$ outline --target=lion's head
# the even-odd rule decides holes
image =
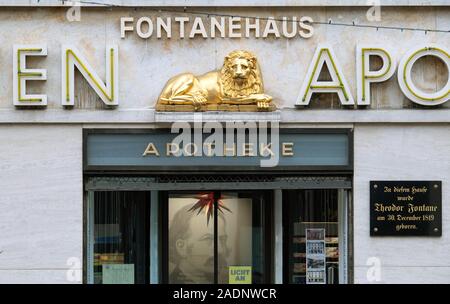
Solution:
[[[240,50],[236,50],[227,55],[220,73],[220,77],[219,81],[221,86],[224,97],[233,98],[247,96],[252,94],[261,93],[263,90],[263,85],[259,67],[255,56],[251,52]]]

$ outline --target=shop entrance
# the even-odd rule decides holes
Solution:
[[[346,177],[244,176],[219,177],[215,180],[210,177],[193,176],[189,178],[160,176],[162,177],[90,177],[86,184],[87,196],[86,279],[87,283],[168,283],[172,284],[213,283],[268,283],[329,284],[346,283],[348,274],[348,217],[350,213],[350,200],[351,179]]]
[[[163,274],[168,274],[162,279],[170,284],[199,283],[269,283],[271,266],[270,251],[272,237],[270,215],[273,202],[272,197],[272,191],[245,191],[216,190],[214,191],[165,191],[161,193],[162,205],[164,209],[162,218],[168,221],[162,225],[166,232],[162,242],[168,245],[164,249],[163,257],[167,258],[163,266]]]
[[[304,283],[308,284],[347,283],[349,275],[351,224],[351,198],[353,163],[352,129],[332,129],[258,128],[242,127],[227,129],[221,124],[216,133],[218,142],[232,148],[230,153],[208,153],[200,155],[193,153],[174,154],[171,147],[175,146],[186,153],[187,148],[207,144],[212,140],[210,132],[193,132],[199,128],[190,125],[177,131],[170,129],[84,129],[83,161],[86,195],[85,282],[92,283],[122,282],[143,283]],[[236,153],[241,149],[259,151],[262,145],[274,153]],[[107,204],[120,196],[117,208]],[[98,212],[106,212],[105,217],[99,217]],[[114,242],[114,247],[100,242]]]

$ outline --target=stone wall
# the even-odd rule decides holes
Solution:
[[[367,263],[370,257],[378,257],[381,264],[381,283],[450,283],[450,263],[448,256],[450,249],[450,203],[450,154],[450,125],[444,125],[366,125],[355,125],[354,134],[354,247],[355,283],[368,283],[367,274],[369,267]],[[372,180],[442,180],[442,237],[370,237],[369,210],[370,195],[368,183]]]
[[[0,125],[0,187],[1,191],[0,198],[0,283],[74,283],[67,279],[69,269],[80,271],[82,265],[83,231],[83,196],[82,173],[82,130],[80,125],[55,125],[51,126],[39,125]]]
[[[28,92],[45,93],[49,96],[47,109],[64,111],[61,105],[61,44],[73,44],[83,53],[102,78],[105,74],[105,50],[107,42],[119,44],[120,86],[120,104],[117,109],[108,110],[78,72],[76,76],[76,99],[74,113],[78,108],[99,112],[100,117],[106,111],[152,109],[166,81],[177,74],[185,72],[201,74],[221,67],[225,55],[235,49],[246,49],[255,53],[259,59],[265,84],[265,91],[274,97],[275,102],[281,109],[293,109],[315,49],[319,43],[327,43],[333,47],[353,94],[356,99],[355,47],[359,43],[375,43],[392,50],[392,56],[396,65],[406,51],[422,43],[438,43],[449,49],[450,43],[446,33],[430,33],[381,29],[374,29],[320,25],[314,25],[314,36],[308,39],[297,37],[292,39],[280,38],[210,38],[178,39],[176,33],[179,29],[175,26],[172,39],[152,37],[148,39],[139,38],[135,33],[128,33],[125,39],[120,38],[120,17],[125,16],[139,17],[146,16],[153,18],[157,16],[184,16],[180,13],[158,12],[151,8],[81,8],[81,22],[67,22],[65,8],[1,8],[0,13],[0,24],[3,34],[0,38],[0,108],[14,115],[12,99],[12,72],[13,44],[45,43],[48,47],[48,57],[29,58],[29,66],[48,69],[48,81],[29,81]],[[367,7],[304,7],[269,7],[265,8],[199,8],[195,10],[230,15],[270,17],[295,16],[310,16],[316,21],[370,23],[366,18]],[[450,20],[450,7],[382,7],[382,25],[448,29]],[[401,92],[395,75],[384,83],[372,85],[372,105],[367,109],[359,109],[360,113],[371,109],[395,109],[414,108],[419,107],[407,99]],[[443,63],[434,58],[426,58],[417,64],[413,75],[420,88],[432,91],[443,86],[447,80],[448,72]],[[315,94],[308,108],[296,109],[303,112],[309,109],[343,109],[334,94]],[[209,28],[209,19],[203,15],[205,27]],[[448,102],[440,107],[449,108]]]

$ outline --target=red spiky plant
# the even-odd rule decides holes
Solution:
[[[206,193],[202,193],[198,194],[198,201],[188,210],[190,211],[194,211],[198,210],[197,215],[199,215],[204,209],[207,219],[207,225],[209,225],[209,221],[212,216],[213,218],[214,202],[214,192],[208,192]],[[223,201],[222,200],[222,195],[217,201],[218,212],[219,211],[223,213],[223,210],[226,210],[231,213],[232,211],[224,205]]]

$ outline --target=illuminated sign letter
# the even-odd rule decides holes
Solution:
[[[13,45],[13,104],[16,106],[43,106],[47,105],[47,95],[41,94],[26,94],[26,81],[31,80],[47,80],[47,74],[45,69],[26,69],[26,56],[47,56],[47,47],[44,45]]]
[[[342,70],[331,46],[325,45],[319,45],[316,50],[302,86],[296,105],[308,106],[313,93],[337,93],[337,94],[342,105],[354,105],[354,100],[344,76],[341,72]],[[318,79],[324,65],[327,67],[331,77],[332,81],[319,81]]]
[[[358,45],[356,51],[357,56],[356,60],[357,90],[357,105],[370,105],[371,101],[370,87],[371,83],[378,82],[382,82],[388,80],[393,74],[395,70],[395,67],[390,55],[387,51],[380,47],[362,45]],[[382,65],[380,69],[376,70],[370,70],[370,60],[371,56],[378,56],[382,61]]]
[[[425,92],[416,87],[412,80],[412,68],[417,60],[425,56],[435,56],[441,59],[446,66],[448,72],[450,75],[450,58],[449,51],[444,48],[444,47],[433,44],[428,44],[426,45],[420,46],[406,53],[401,60],[398,69],[398,81],[401,89],[407,98],[416,103],[426,106],[432,106],[442,104],[450,99],[450,77],[448,77],[446,85],[443,88],[436,92],[432,93]]]
[[[62,49],[62,106],[74,106],[74,82],[75,66],[80,72],[101,99],[106,105],[114,106],[119,104],[119,91],[118,76],[119,72],[118,59],[118,48],[115,44],[114,46],[107,46],[106,51],[106,85],[83,56],[76,48],[69,46],[64,46]]]

